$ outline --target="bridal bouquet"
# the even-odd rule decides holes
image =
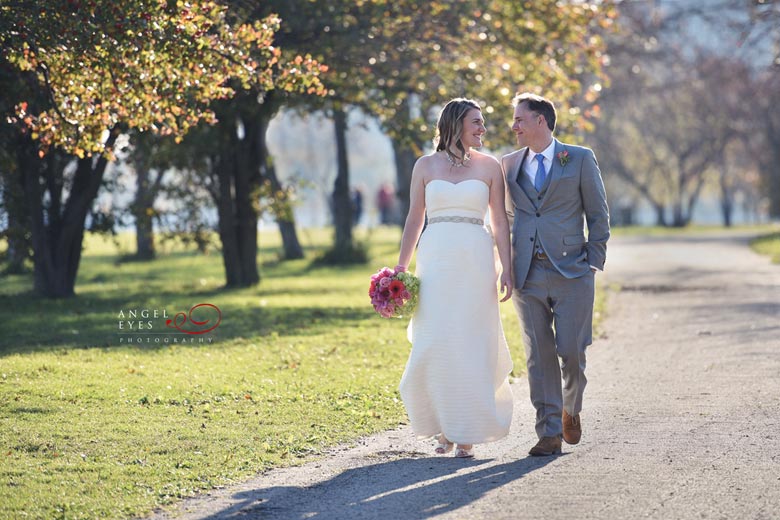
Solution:
[[[372,305],[378,314],[385,318],[399,318],[411,316],[417,304],[419,289],[419,279],[410,273],[402,271],[395,271],[385,266],[371,277],[369,292]]]

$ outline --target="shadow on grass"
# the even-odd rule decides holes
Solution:
[[[30,293],[17,296],[13,309],[0,309],[0,321],[4,331],[0,338],[0,357],[12,354],[69,348],[100,348],[120,345],[120,332],[134,332],[172,337],[179,331],[166,326],[166,321],[179,312],[187,313],[195,303],[213,302],[220,308],[221,320],[219,327],[201,337],[211,337],[221,341],[239,338],[251,338],[268,336],[315,335],[335,328],[345,328],[374,319],[373,312],[368,308],[309,306],[261,306],[257,297],[258,305],[249,305],[244,301],[224,304],[219,302],[219,296],[230,297],[230,291],[214,290],[184,295],[175,292],[155,294],[153,299],[134,301],[129,297],[109,296],[98,297],[84,296],[66,300],[48,300]],[[203,309],[193,316],[199,320],[211,320],[206,327],[216,322],[217,314],[209,309]],[[204,330],[188,324],[182,327],[186,330]],[[149,311],[147,318],[140,315],[142,308]],[[152,346],[164,347],[169,343],[151,343]],[[144,343],[138,348],[149,348],[150,343]],[[155,309],[159,311],[157,318],[152,315]],[[137,316],[130,316],[130,310],[136,311]],[[199,335],[187,335],[195,339]],[[118,326],[123,321],[122,331]],[[143,329],[137,328],[140,321]]]
[[[112,347],[118,345],[119,321],[144,321],[148,319],[121,317],[121,312],[149,310],[167,311],[167,317],[152,320],[151,327],[155,333],[178,332],[166,327],[166,320],[181,312],[187,313],[197,303],[212,303],[222,311],[222,321],[212,335],[221,341],[237,338],[253,339],[271,335],[314,335],[338,328],[354,327],[376,319],[364,295],[372,269],[362,266],[318,266],[313,264],[314,253],[324,250],[324,246],[306,247],[306,258],[285,262],[268,261],[267,251],[262,255],[261,282],[259,286],[248,288],[229,288],[216,285],[224,282],[224,271],[220,254],[207,258],[190,251],[167,252],[153,262],[117,262],[117,255],[101,254],[85,256],[80,269],[75,298],[60,300],[46,299],[31,292],[32,278],[30,274],[5,277],[0,282],[0,356],[46,350]]]

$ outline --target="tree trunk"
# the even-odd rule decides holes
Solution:
[[[770,216],[775,219],[780,219],[780,170],[776,170],[770,181],[770,193],[769,197],[770,201],[769,212]]]
[[[289,260],[304,258],[304,252],[297,235],[295,224],[294,215],[291,209],[283,215],[277,215],[276,219],[283,243],[284,259]],[[275,169],[272,164],[266,171],[265,176],[271,183],[274,192],[278,193],[282,191],[282,187],[275,173]]]
[[[666,215],[665,208],[662,204],[659,204],[652,201],[652,205],[656,215],[656,225],[658,226],[667,227]]]
[[[141,260],[149,260],[154,259],[156,255],[154,243],[154,237],[152,215],[144,211],[136,214],[136,242],[137,248],[136,257]]]
[[[140,260],[152,260],[155,256],[153,225],[153,205],[156,194],[155,186],[159,188],[159,183],[163,174],[159,173],[156,181],[153,186],[150,181],[150,172],[148,166],[139,160],[135,165],[137,181],[137,189],[133,208],[136,230],[136,243],[137,247],[136,258]]]
[[[776,219],[780,218],[780,169],[777,162],[767,165],[763,172],[766,180],[767,194],[769,201],[769,214],[771,218]],[[776,150],[772,156],[777,160],[780,160],[780,151]],[[775,146],[780,145],[780,139],[777,139]]]
[[[63,298],[75,296],[75,283],[81,257],[85,220],[100,188],[108,162],[105,157],[79,159],[64,209],[60,211],[62,204],[63,171],[68,159],[53,150],[41,161],[37,156],[37,145],[26,137],[21,137],[17,153],[20,169],[24,174],[24,190],[31,216],[31,228],[34,256],[34,291],[47,298]],[[107,142],[108,147],[112,146],[118,135],[118,129],[112,129]],[[48,204],[44,208],[44,199],[48,191]],[[46,182],[41,184],[41,177]]]
[[[678,201],[673,204],[672,227],[685,227],[685,221],[682,207],[681,202]]]
[[[276,215],[276,219],[282,239],[284,255],[284,260],[300,259],[304,257],[303,249],[297,236],[294,214],[291,207],[289,210]],[[268,150],[266,138],[267,130],[272,114],[269,114],[269,116],[258,121],[259,127],[257,139],[258,145],[258,163],[262,165],[261,172],[262,177],[269,181],[274,193],[283,193],[284,191],[281,183],[277,177],[273,161]]]
[[[260,279],[257,263],[257,243],[258,212],[255,202],[258,196],[258,188],[260,180],[259,171],[259,165],[256,160],[255,142],[257,123],[245,121],[246,137],[236,142],[236,167],[234,171],[236,210],[236,228],[239,250],[239,260],[243,277],[242,286],[250,286],[259,283]]]
[[[403,227],[409,211],[410,203],[410,189],[412,172],[416,159],[416,154],[410,147],[397,140],[393,139],[392,142],[396,169],[397,195],[400,206],[400,225]]]
[[[226,286],[231,287],[241,286],[243,279],[239,257],[238,238],[236,232],[236,216],[234,208],[232,176],[230,172],[232,166],[226,152],[220,159],[214,161],[212,165],[212,175],[217,178],[218,190],[217,210],[218,214],[218,230],[222,246],[222,255],[226,278]]]
[[[222,244],[222,253],[226,274],[226,286],[231,287],[247,287],[258,283],[260,279],[257,267],[257,213],[251,200],[257,191],[252,187],[253,181],[257,174],[253,172],[250,163],[249,151],[246,145],[247,139],[239,139],[231,129],[236,127],[234,119],[221,121],[226,127],[225,133],[229,133],[227,140],[228,144],[217,160],[212,162],[213,174],[218,180],[219,190],[217,205],[219,220],[219,232]]]
[[[725,199],[721,199],[721,209],[723,221],[723,225],[728,228],[733,226],[733,204],[731,200]]]
[[[5,270],[5,274],[20,274],[25,271],[24,262],[29,256],[29,248],[24,236],[27,228],[17,220],[18,216],[13,214],[9,211],[8,216],[7,247],[7,266]]]
[[[780,83],[777,79],[780,75],[775,71],[768,83],[766,91],[772,93],[763,100],[763,106],[760,131],[766,141],[766,149],[758,150],[756,155],[760,163],[759,173],[763,180],[762,184],[769,202],[768,210],[770,218],[775,219],[780,218],[780,119],[777,115],[776,105],[780,98],[777,94],[779,91]]]
[[[337,152],[337,175],[334,185],[333,199],[334,209],[335,241],[334,248],[336,255],[348,257],[353,247],[352,230],[352,212],[349,185],[349,173],[346,137],[347,125],[346,112],[341,108],[336,108],[334,112],[334,122]]]
[[[725,157],[721,154],[719,158],[719,184],[721,196],[720,201],[721,212],[724,226],[727,227],[732,227],[732,219],[734,204],[734,192],[728,181],[728,168],[725,162]]]
[[[9,171],[0,172],[2,185],[2,199],[8,220],[6,233],[7,245],[7,265],[4,273],[11,274],[19,274],[25,271],[24,263],[30,257],[29,222],[29,213],[24,202],[23,179],[23,172],[19,171],[18,164],[8,164]]]
[[[255,95],[245,95],[242,100],[234,100],[225,105],[226,111],[217,114],[221,122],[216,126],[224,143],[217,156],[211,159],[211,175],[216,181],[218,188],[216,199],[219,221],[218,225],[226,276],[226,284],[230,287],[244,287],[259,284],[260,276],[257,264],[259,206],[260,188],[263,179],[268,179],[275,193],[283,190],[271,162],[266,142],[266,134],[269,123],[280,108],[271,91],[258,106]],[[303,252],[296,234],[294,219],[291,212],[287,218],[278,220],[287,259],[302,258]],[[243,135],[239,136],[236,130],[239,125],[243,128]]]
[[[695,208],[702,190],[705,184],[705,176],[700,174],[696,175],[688,175],[688,179],[693,179],[694,186],[691,187],[687,196],[685,210],[683,216],[683,226],[689,225],[692,221]],[[706,168],[705,164],[701,164],[693,167],[691,171],[697,172]]]

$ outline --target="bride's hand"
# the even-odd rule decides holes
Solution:
[[[406,266],[399,264],[395,266],[394,271],[397,272],[406,272],[407,270]]]
[[[513,287],[512,277],[511,272],[503,272],[500,277],[501,287],[501,293],[505,293],[504,297],[499,302],[504,302],[508,300],[512,297]]]

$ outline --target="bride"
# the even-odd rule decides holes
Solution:
[[[512,365],[499,315],[497,283],[499,279],[504,301],[510,299],[512,292],[509,233],[505,207],[504,177],[497,159],[474,149],[481,147],[485,126],[479,105],[472,100],[457,98],[447,103],[440,113],[434,142],[436,151],[418,159],[412,172],[410,208],[404,227],[397,269],[406,270],[418,243],[416,273],[420,280],[419,304],[408,328],[412,350],[400,384],[400,392],[414,431],[418,438],[437,437],[436,454],[449,453],[457,443],[455,457],[473,457],[473,445],[497,440],[509,433],[513,404],[508,378]],[[496,272],[494,242],[497,248],[502,274]],[[491,235],[484,221],[489,208]],[[427,227],[421,235],[427,212]]]

